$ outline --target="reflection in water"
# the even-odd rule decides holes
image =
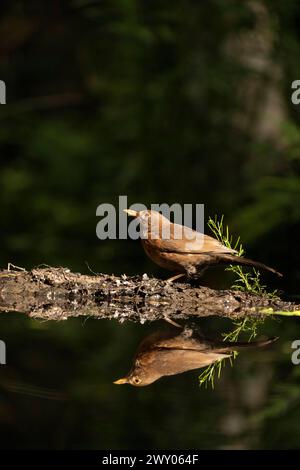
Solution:
[[[134,358],[132,367],[130,371],[125,377],[115,381],[114,384],[130,384],[136,386],[145,386],[150,384],[162,377],[179,374],[187,371],[204,367],[231,356],[236,351],[246,348],[255,348],[268,345],[278,338],[272,338],[265,340],[250,343],[236,342],[219,342],[210,340],[200,336],[192,327],[185,327],[178,335],[178,330],[166,331],[158,331],[146,337],[139,346]]]
[[[2,389],[11,392],[29,396],[32,397],[51,400],[62,401],[67,399],[67,395],[57,390],[46,387],[35,386],[35,385],[29,383],[25,383],[21,381],[10,380],[9,378],[1,378],[0,389]]]

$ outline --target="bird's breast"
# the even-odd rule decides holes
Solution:
[[[188,255],[184,255],[170,252],[165,252],[160,250],[158,246],[156,245],[155,240],[144,239],[142,242],[143,247],[146,253],[150,259],[161,267],[168,270],[172,271],[181,272],[186,272],[189,264]]]

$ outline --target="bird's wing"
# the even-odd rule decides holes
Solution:
[[[175,349],[189,350],[203,352],[220,352],[229,351],[231,345],[231,350],[234,348],[232,343],[225,343],[221,341],[216,341],[206,338],[194,335],[186,335],[185,331],[178,333],[177,331],[167,330],[155,332],[146,337],[139,345],[136,355],[143,355],[144,352],[151,351],[155,351],[164,349],[169,350],[177,350]]]
[[[156,245],[161,251],[166,252],[189,254],[205,253],[209,254],[222,253],[230,253],[232,254],[237,253],[235,250],[228,248],[216,239],[191,229],[191,228],[181,226],[177,224],[171,224],[170,230],[170,234],[167,233],[168,238],[163,237],[156,240]]]
[[[172,350],[181,349],[187,351],[196,351],[206,353],[231,353],[240,349],[259,348],[270,344],[278,339],[277,337],[267,338],[269,339],[250,342],[238,342],[218,341],[214,341],[209,339],[193,337],[186,337],[182,334],[180,334],[171,338],[162,339],[155,342],[151,349],[161,349]]]
[[[157,346],[158,345],[168,343],[169,340],[171,345],[173,336],[178,336],[178,332],[176,331],[177,332],[170,330],[162,330],[158,331],[157,331],[150,334],[142,340],[138,347],[136,354],[139,354],[145,351],[156,348]]]
[[[216,361],[230,356],[229,354],[210,352],[202,352],[193,350],[177,349],[160,349],[162,350],[157,350],[155,355],[153,354],[151,359],[149,362],[149,356],[144,366],[146,369],[155,371],[155,374],[159,376],[165,376],[178,374],[187,371],[200,368],[216,362]]]
[[[185,337],[181,334],[177,335],[170,338],[161,339],[155,342],[156,343],[152,346],[156,348],[173,349],[179,349],[199,351],[206,351],[214,349],[214,343],[211,341],[197,338]]]

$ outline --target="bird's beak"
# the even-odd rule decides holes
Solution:
[[[122,385],[120,384],[125,384],[129,383],[127,378],[125,377],[123,378],[121,378],[113,382],[115,384]]]
[[[138,212],[130,209],[124,209],[124,213],[125,212],[130,216],[136,217],[138,216]]]

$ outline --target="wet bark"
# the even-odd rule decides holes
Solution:
[[[296,310],[296,305],[276,298],[231,290],[215,290],[205,287],[192,285],[178,282],[171,283],[144,275],[131,277],[124,275],[120,277],[105,274],[93,275],[84,275],[77,273],[72,273],[69,269],[48,267],[34,269],[30,271],[20,270],[0,270],[0,312],[22,312],[32,317],[47,320],[64,320],[70,317],[83,316],[89,316],[108,319],[116,319],[121,322],[128,320],[141,322],[159,320],[167,317],[174,320],[194,317],[219,316],[233,318],[248,316],[260,316],[270,312]]]

